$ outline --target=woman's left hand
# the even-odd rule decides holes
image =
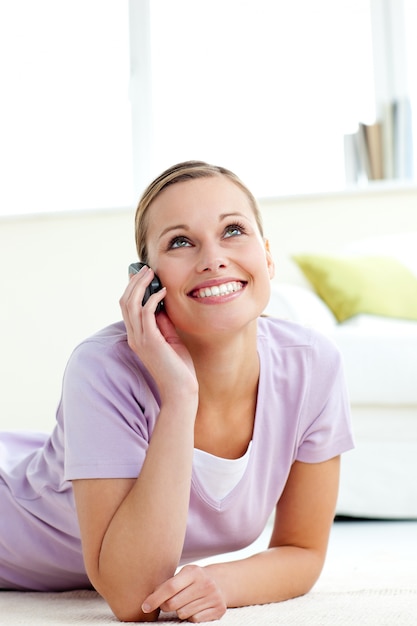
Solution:
[[[159,608],[166,612],[175,612],[180,620],[187,620],[194,623],[211,621],[220,619],[226,611],[227,607],[223,595],[216,582],[210,575],[207,569],[194,565],[186,565],[176,575],[163,583],[151,594],[145,600],[141,608],[146,614]]]

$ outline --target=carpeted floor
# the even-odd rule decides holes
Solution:
[[[321,577],[313,590],[303,597],[277,604],[229,609],[220,622],[223,626],[247,626],[291,625],[328,626],[348,625],[363,626],[415,626],[417,622],[417,522],[336,522],[333,527],[327,562]],[[0,624],[6,626],[81,626],[89,624],[113,625],[118,623],[103,600],[95,592],[85,591],[58,593],[7,592],[0,592]],[[174,615],[162,615],[158,625],[178,623]],[[257,543],[256,550],[267,539],[263,536]]]
[[[417,621],[417,589],[404,590],[383,589],[346,592],[312,592],[304,597],[276,604],[230,609],[218,623],[227,626],[266,626],[273,625],[298,626],[307,625],[334,626],[341,625],[364,626],[371,625],[386,626],[415,625]],[[89,624],[114,625],[118,623],[109,610],[105,602],[92,591],[75,591],[57,594],[21,593],[2,592],[0,623],[9,626],[45,626],[52,625],[69,626]],[[178,623],[174,616],[166,615],[160,617],[159,625]]]

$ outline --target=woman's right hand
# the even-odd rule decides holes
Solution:
[[[156,308],[159,302],[163,300],[166,292],[165,288],[152,295],[143,307],[142,302],[146,287],[150,284],[154,274],[151,268],[144,266],[138,273],[132,276],[120,300],[121,309],[127,332],[128,345],[142,361],[157,383],[162,399],[173,391],[177,393],[186,387],[190,392],[198,390],[198,384],[191,355],[181,340],[168,316],[164,310],[155,315]]]
[[[137,478],[98,478],[74,480],[73,486],[82,540],[84,559],[89,577],[93,585],[106,600],[119,620],[127,622],[157,620],[158,611],[146,614],[141,609],[142,602],[160,585],[174,576],[183,548],[188,516],[194,441],[194,426],[198,405],[198,384],[191,356],[179,338],[167,314],[162,312],[155,316],[157,304],[165,295],[165,291],[156,292],[142,307],[143,295],[154,274],[148,267],[131,278],[120,301],[127,332],[128,344],[154,378],[159,389],[161,404],[159,414],[152,431],[140,471]],[[115,447],[123,455],[122,438],[132,436],[135,442],[140,436],[139,432],[125,433]],[[116,421],[120,419],[118,403],[114,408]],[[138,466],[142,454],[138,446]]]

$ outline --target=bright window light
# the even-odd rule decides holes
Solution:
[[[117,0],[72,0],[68,2],[53,0],[2,0],[0,4],[0,72],[2,84],[0,111],[0,214],[10,214],[117,207],[131,204],[133,199],[131,129],[131,112],[129,98],[129,46],[128,3]]]
[[[74,0],[65,3],[54,0],[1,0],[0,5],[0,73],[3,87],[0,108],[0,215],[51,211],[116,208],[136,205],[134,178],[144,177],[144,172],[133,171],[132,142],[141,143],[146,160],[146,180],[177,161],[194,158],[225,165],[241,176],[258,197],[337,190],[345,187],[343,135],[354,130],[359,121],[369,122],[375,115],[369,0],[198,0],[150,0],[150,55],[140,60],[151,65],[150,82],[140,86],[151,97],[150,111],[133,111],[144,119],[150,136],[132,136],[129,49],[129,4],[127,0]]]
[[[417,2],[414,0],[405,0],[405,17],[406,39],[407,72],[409,93],[410,95],[411,109],[414,114],[412,121],[412,126],[414,153],[415,155],[413,160],[414,164],[414,179],[417,179],[417,88],[417,40],[416,36],[417,28]]]
[[[245,180],[258,197],[341,189],[345,187],[343,134],[354,131],[359,121],[373,120],[375,116],[370,11],[368,0],[256,0],[213,0],[202,2],[191,0],[151,0],[152,103],[153,131],[150,154],[152,176],[175,162],[192,158],[202,159],[229,167]]]

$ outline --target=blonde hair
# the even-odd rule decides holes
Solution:
[[[146,241],[147,237],[149,208],[157,196],[167,187],[176,183],[200,178],[220,176],[225,176],[236,185],[244,192],[248,199],[254,214],[261,236],[263,236],[263,228],[261,214],[257,201],[251,192],[235,174],[229,170],[219,166],[211,165],[202,161],[197,161],[193,160],[180,163],[168,168],[153,181],[149,185],[144,192],[139,202],[135,216],[135,232],[136,246],[139,258],[143,262],[148,263],[148,253]]]

